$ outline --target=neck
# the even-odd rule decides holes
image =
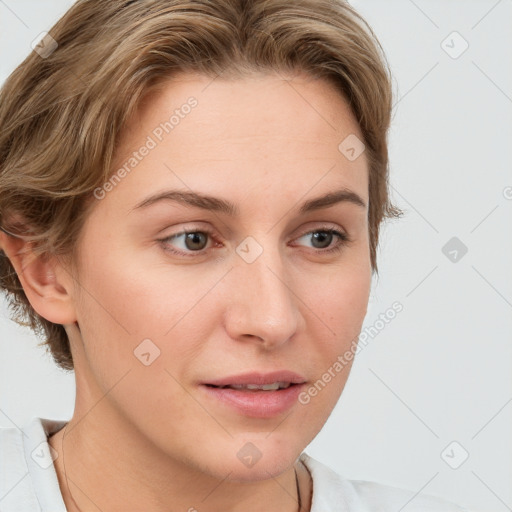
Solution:
[[[96,411],[90,408],[88,414],[75,414],[66,427],[50,438],[50,443],[60,456],[54,462],[66,509],[71,512],[84,512],[102,510],[144,510],[148,512],[208,510],[212,512],[264,511],[297,512],[301,503],[301,511],[309,511],[311,502],[311,485],[308,471],[300,462],[276,477],[251,482],[237,482],[229,479],[229,473],[223,479],[209,474],[206,469],[191,467],[184,461],[176,460],[162,453],[125,420],[106,414],[101,415],[98,407]],[[298,496],[297,481],[300,489]]]

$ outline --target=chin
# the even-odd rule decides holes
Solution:
[[[230,446],[225,448],[222,453],[212,456],[221,463],[216,469],[215,473],[220,472],[223,478],[229,473],[228,479],[232,481],[249,482],[263,480],[277,477],[294,465],[296,460],[306,445],[295,439],[288,433],[251,433],[237,434],[229,443]]]

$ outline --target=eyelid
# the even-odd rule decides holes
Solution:
[[[199,232],[207,234],[213,241],[213,245],[218,242],[215,231],[208,227],[204,227],[197,225],[187,226],[176,232],[157,240],[164,246],[165,251],[178,256],[187,258],[188,257],[197,257],[206,255],[210,249],[204,249],[200,251],[190,251],[186,252],[176,249],[171,249],[168,244],[170,239],[190,233]]]
[[[345,229],[336,224],[326,223],[321,222],[320,225],[315,225],[311,226],[311,225],[307,228],[301,230],[301,234],[295,238],[299,238],[304,235],[312,232],[321,231],[338,231],[342,233],[348,237],[348,234]]]
[[[353,241],[352,237],[348,233],[346,230],[336,225],[325,224],[320,226],[307,229],[300,235],[294,238],[294,240],[301,238],[306,235],[317,232],[328,232],[334,234],[338,239],[338,243],[333,247],[329,249],[311,249],[315,252],[319,254],[328,254],[336,251],[340,251],[346,246],[350,245]]]
[[[176,249],[170,249],[167,244],[170,239],[191,233],[199,232],[207,234],[212,240],[214,245],[220,243],[215,231],[209,227],[203,227],[196,224],[191,226],[187,226],[179,231],[157,240],[165,246],[164,250],[176,255],[186,257],[198,257],[206,255],[213,247],[199,251],[189,251],[187,252]],[[344,246],[349,245],[352,241],[346,230],[335,224],[323,223],[319,226],[311,226],[302,230],[299,235],[294,236],[293,240],[299,239],[306,235],[323,231],[333,233],[338,239],[338,243],[329,249],[319,249],[311,248],[312,251],[318,254],[327,254],[342,250]]]

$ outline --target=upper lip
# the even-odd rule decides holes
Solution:
[[[301,384],[307,381],[305,378],[297,373],[286,370],[280,370],[266,373],[258,372],[253,372],[231,376],[205,381],[204,384],[216,386],[246,385],[249,384],[262,385],[271,384],[277,382],[282,382],[296,384]]]

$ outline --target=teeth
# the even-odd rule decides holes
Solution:
[[[276,383],[261,385],[252,384],[242,385],[235,385],[225,386],[237,390],[257,390],[274,391],[280,389],[286,389],[292,384],[283,382],[274,382]]]

